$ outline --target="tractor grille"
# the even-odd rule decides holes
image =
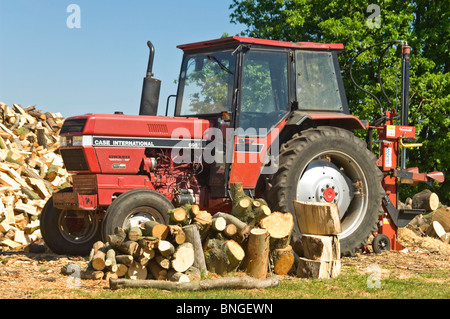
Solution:
[[[61,149],[61,153],[65,166],[68,171],[82,171],[89,170],[89,169],[84,153],[82,149]]]
[[[73,181],[73,188],[74,192],[85,195],[92,195],[97,193],[97,180],[96,175],[75,175],[72,177]]]
[[[148,126],[149,132],[158,135],[158,134],[163,135],[168,134],[168,132],[167,125],[163,124],[148,124]]]

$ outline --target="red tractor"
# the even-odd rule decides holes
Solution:
[[[387,249],[395,239],[395,229],[405,220],[410,220],[416,212],[397,210],[397,183],[402,179],[426,181],[430,178],[441,179],[440,174],[428,175],[397,167],[398,144],[407,138],[414,138],[414,127],[407,126],[408,76],[409,47],[404,46],[404,76],[402,95],[402,126],[393,126],[394,112],[389,110],[372,126],[350,114],[337,56],[343,49],[343,44],[295,43],[239,37],[235,36],[179,46],[184,52],[173,114],[169,114],[169,96],[165,116],[157,116],[160,81],[153,78],[152,67],[154,55],[153,45],[149,42],[150,54],[147,72],[144,82],[139,115],[109,114],[88,114],[67,118],[61,130],[61,153],[66,169],[73,174],[73,186],[55,193],[45,206],[40,217],[42,237],[54,253],[83,255],[88,253],[96,240],[103,240],[119,226],[137,225],[151,219],[168,224],[167,210],[188,203],[195,203],[212,213],[231,211],[229,184],[239,182],[249,196],[266,198],[273,210],[294,214],[293,200],[337,203],[342,223],[341,250],[343,255],[351,255],[366,245],[370,235],[380,231],[385,233],[377,242],[377,248]],[[371,133],[374,128],[379,132],[381,149],[379,161],[365,143],[353,134],[351,130],[366,130]],[[383,217],[392,220],[391,232],[380,227]],[[302,235],[295,229],[294,240]]]

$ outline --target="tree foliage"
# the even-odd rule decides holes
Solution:
[[[334,1],[316,0],[232,0],[230,17],[232,22],[246,25],[242,35],[253,37],[296,42],[305,41],[328,43],[343,43],[345,50],[339,55],[350,111],[359,118],[372,121],[380,116],[380,109],[373,98],[359,90],[351,83],[348,73],[349,62],[360,49],[381,42],[393,40],[405,40],[412,47],[410,70],[410,110],[409,117],[410,125],[416,126],[417,142],[423,143],[423,147],[408,150],[408,167],[419,167],[420,172],[443,171],[447,178],[444,184],[432,184],[432,190],[438,193],[442,202],[446,204],[450,202],[450,186],[448,174],[450,163],[450,134],[449,129],[450,119],[449,70],[450,66],[449,55],[450,6],[443,1],[417,0],[409,2],[395,0],[377,1],[374,5],[372,0],[340,0]],[[383,103],[383,109],[399,107],[400,91],[400,46],[394,46],[387,53],[382,63],[381,78],[390,101],[383,99],[379,86],[376,82],[378,61],[383,48],[377,47],[360,55],[353,68],[353,75],[357,83],[367,90],[375,94]],[[401,187],[401,197],[409,196],[428,186],[423,183],[416,187]]]

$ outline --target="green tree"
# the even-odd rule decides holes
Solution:
[[[393,40],[405,40],[412,47],[410,70],[410,125],[416,126],[417,142],[424,143],[421,148],[408,150],[408,167],[419,167],[421,172],[442,171],[448,177],[443,184],[433,183],[432,190],[439,194],[441,201],[445,204],[450,204],[450,186],[448,174],[450,163],[450,127],[449,60],[450,6],[442,1],[420,0],[408,2],[396,0],[377,1],[367,0],[340,0],[334,1],[320,0],[232,0],[230,22],[244,24],[246,28],[241,35],[253,37],[296,42],[305,41],[328,43],[343,43],[345,49],[339,56],[350,109],[355,116],[372,121],[380,116],[380,109],[370,96],[355,88],[348,76],[349,62],[360,49],[381,42]],[[353,75],[357,83],[367,90],[375,94],[383,103],[383,109],[389,105],[383,97],[376,81],[378,60],[383,48],[378,46],[374,50],[365,52],[359,56],[353,68]],[[389,48],[382,64],[381,77],[392,109],[399,105],[400,67],[400,45]],[[401,199],[429,186],[423,183],[415,187],[401,187]]]

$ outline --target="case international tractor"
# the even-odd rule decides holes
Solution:
[[[135,225],[150,220],[168,224],[167,210],[188,203],[195,203],[211,213],[231,211],[229,189],[230,183],[241,183],[247,195],[265,198],[273,210],[294,214],[293,200],[336,203],[339,209],[342,229],[340,239],[342,255],[351,255],[367,245],[369,235],[376,234],[372,247],[377,251],[401,248],[396,241],[396,227],[403,227],[418,211],[397,209],[398,183],[443,180],[443,173],[435,172],[428,174],[405,168],[405,149],[415,137],[415,128],[408,125],[409,58],[410,48],[404,41],[391,41],[376,45],[402,45],[402,76],[401,109],[398,115],[394,109],[381,110],[380,118],[371,124],[350,114],[337,55],[344,49],[343,44],[327,44],[303,42],[295,43],[233,36],[219,39],[177,46],[184,51],[173,114],[169,114],[169,96],[165,116],[157,116],[160,82],[153,77],[152,68],[155,49],[149,40],[150,55],[143,87],[139,115],[111,114],[88,114],[67,118],[61,130],[61,153],[66,169],[73,174],[73,185],[54,194],[46,204],[40,217],[42,235],[49,248],[56,253],[82,255],[88,254],[94,242],[105,238],[119,226]],[[380,146],[378,159],[371,150],[372,133],[375,129]],[[369,145],[354,135],[353,130],[367,130]],[[296,226],[293,240],[302,236]]]

